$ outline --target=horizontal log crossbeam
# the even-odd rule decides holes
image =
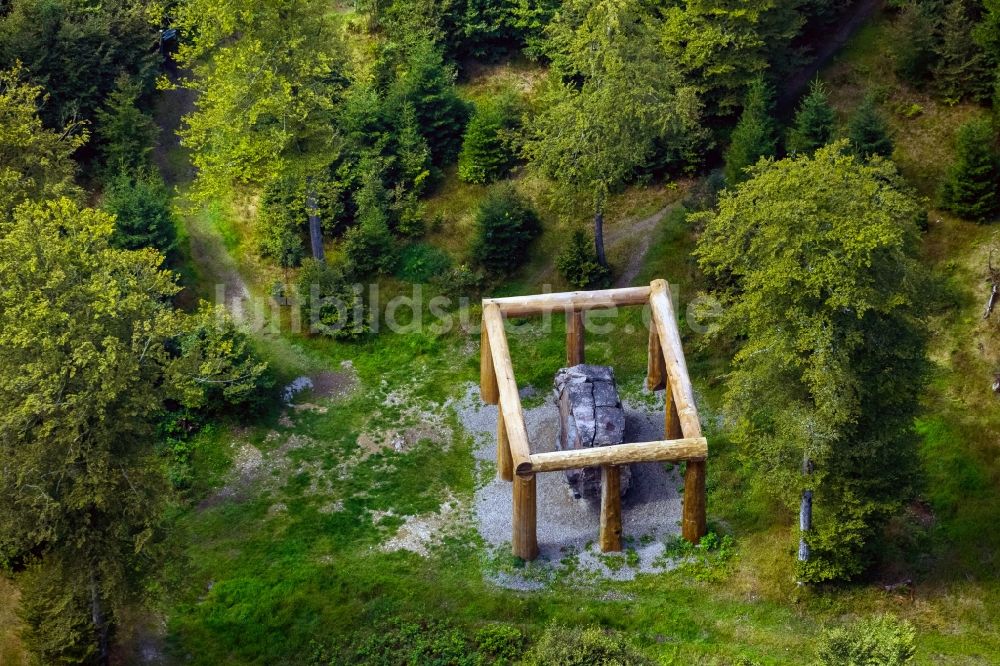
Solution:
[[[519,475],[541,472],[548,472],[603,465],[620,465],[645,462],[678,462],[696,460],[704,460],[707,456],[707,440],[703,437],[696,438],[635,443],[628,443],[606,446],[530,454],[530,467],[518,470]]]
[[[554,293],[483,300],[480,392],[485,403],[498,405],[498,472],[502,479],[514,482],[513,541],[514,555],[532,560],[538,552],[535,530],[535,474],[585,467],[602,466],[602,478],[615,479],[619,465],[646,462],[687,462],[681,534],[695,544],[705,532],[705,463],[709,448],[702,433],[676,319],[666,280],[655,280],[647,287]],[[583,362],[584,350],[582,313],[588,310],[647,305],[651,308],[647,386],[652,390],[666,388],[666,436],[665,440],[531,454],[504,326],[504,317],[523,317],[563,311],[567,317],[567,362]],[[601,544],[605,550],[620,550],[620,504],[617,493],[602,493]]]

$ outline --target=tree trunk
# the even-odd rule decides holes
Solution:
[[[98,651],[97,662],[100,666],[108,666],[109,662],[108,635],[108,628],[101,601],[99,586],[93,566],[91,564],[90,581],[92,623],[96,634]]]
[[[798,553],[798,559],[803,562],[808,561],[810,556],[810,551],[809,546],[806,540],[806,534],[811,528],[812,504],[813,490],[805,490],[802,494],[800,506],[800,539]]]
[[[314,259],[320,262],[325,262],[325,255],[323,245],[321,222],[318,211],[315,189],[310,176],[307,181],[306,207],[307,211],[312,255]]]
[[[603,232],[603,210],[595,211],[594,224],[595,250],[599,264],[603,267],[608,267],[605,251]]]
[[[810,549],[806,538],[807,534],[811,529],[812,517],[812,508],[813,490],[807,489],[802,492],[800,504],[800,539],[798,553],[798,560],[802,562],[808,561],[810,557]],[[810,477],[813,470],[813,462],[806,457],[803,462],[803,473],[807,478]]]

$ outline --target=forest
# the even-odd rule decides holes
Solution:
[[[0,0],[0,666],[67,664],[526,665],[763,664],[1000,664],[1000,311],[1000,0],[63,0]],[[497,510],[496,413],[479,395],[482,298],[641,286],[667,279],[706,439],[707,529],[696,544],[680,538],[686,464],[652,463],[669,499],[645,510],[626,494],[622,552],[601,553],[592,534],[528,562],[511,554],[510,499]],[[586,363],[612,366],[626,419],[662,419],[671,398],[646,384],[649,308],[586,315]],[[566,363],[571,315],[535,320],[509,315],[505,324],[526,421],[544,436],[553,377]],[[629,529],[630,511],[656,528]]]

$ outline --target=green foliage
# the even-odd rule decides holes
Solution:
[[[380,170],[376,162],[372,161],[362,171],[362,182],[355,194],[357,224],[345,233],[343,241],[343,248],[350,273],[358,278],[391,271],[395,261],[395,242],[390,230],[388,213],[389,201],[389,194],[385,189]]]
[[[818,649],[818,662],[823,666],[901,666],[912,663],[916,650],[915,643],[916,631],[908,622],[899,620],[890,615],[881,615],[862,620],[846,628],[836,628],[825,632]]]
[[[41,560],[34,560],[17,579],[22,592],[19,614],[25,628],[22,637],[26,648],[43,664],[94,664],[97,651],[93,638],[94,628],[90,621],[90,603],[86,570],[60,556],[52,556]]]
[[[610,269],[600,264],[594,250],[593,240],[589,233],[583,229],[578,228],[574,230],[570,237],[569,242],[560,252],[556,259],[556,266],[559,273],[568,284],[577,289],[587,289],[607,287],[610,279]]]
[[[310,331],[342,340],[356,340],[370,332],[370,314],[360,292],[349,281],[342,267],[306,258],[303,262],[298,278],[298,292],[304,326]]]
[[[154,422],[168,391],[166,368],[173,362],[168,347],[181,322],[168,303],[177,290],[172,273],[161,270],[162,256],[154,250],[125,251],[110,245],[114,223],[107,213],[81,208],[68,199],[22,205],[0,229],[0,377],[0,456],[5,462],[0,477],[0,561],[41,560],[44,571],[24,591],[24,603],[32,618],[28,631],[39,641],[34,648],[71,659],[99,647],[126,601],[141,587],[144,571],[155,561],[153,549],[165,487],[152,445]],[[86,590],[86,608],[79,606],[82,585]],[[72,632],[87,623],[91,629],[82,635]],[[64,629],[69,632],[61,637],[50,633]]]
[[[684,572],[696,580],[706,582],[716,582],[724,580],[730,572],[729,565],[735,554],[735,541],[731,535],[720,536],[713,531],[709,531],[696,546],[678,535],[667,541],[664,552],[660,557],[671,560],[677,560],[676,569]]]
[[[956,160],[949,170],[941,187],[940,198],[942,206],[962,217],[981,222],[989,220],[1000,210],[1000,158],[995,147],[996,137],[990,122],[984,118],[968,122],[959,128],[956,141]]]
[[[654,663],[639,651],[624,636],[608,632],[598,627],[566,627],[554,624],[549,627],[527,655],[523,663],[527,666],[639,666],[650,665]]]
[[[935,61],[935,53],[938,18],[935,12],[935,3],[918,0],[909,0],[904,6],[896,23],[890,49],[894,62],[895,71],[900,78],[912,85],[920,87],[929,78],[932,66]]]
[[[457,156],[461,146],[461,137],[469,115],[469,106],[458,96],[454,83],[456,74],[454,70],[446,65],[439,50],[430,41],[419,41],[406,49],[398,77],[391,86],[387,102],[390,109],[401,110],[407,105],[412,106],[416,124],[426,141],[434,163],[439,166],[453,162]]]
[[[795,154],[810,154],[829,143],[833,138],[835,117],[834,112],[828,101],[825,86],[818,78],[811,83],[809,92],[803,99],[796,112],[792,129],[789,133],[787,147],[789,152]]]
[[[465,182],[481,184],[488,184],[505,177],[517,160],[511,142],[512,134],[518,127],[518,104],[515,97],[509,93],[484,102],[478,105],[466,130],[458,163],[458,177]]]
[[[177,360],[171,367],[172,384],[178,389],[178,400],[184,408],[212,414],[231,413],[259,409],[270,396],[269,392],[275,382],[267,363],[261,360],[255,351],[249,334],[238,327],[223,306],[214,306],[202,300],[197,311],[185,320],[184,329],[175,339]]]
[[[305,252],[303,239],[309,216],[306,204],[310,190],[314,197],[317,212],[322,221],[322,228],[329,233],[335,233],[342,230],[344,211],[343,191],[346,185],[328,172],[322,175],[307,180],[291,177],[275,179],[264,190],[255,229],[257,249],[261,255],[275,260],[279,266],[287,268],[298,265]]]
[[[686,82],[695,87],[709,113],[713,115],[726,116],[735,112],[742,102],[748,85],[774,65],[781,69],[790,66],[791,45],[805,21],[797,9],[797,3],[766,0],[733,3],[722,0],[687,0],[668,7],[664,12],[663,43],[667,58],[678,66]]]
[[[887,122],[878,109],[873,95],[867,95],[852,116],[848,128],[848,137],[855,155],[865,160],[871,156],[891,157],[893,149],[893,143],[889,133],[889,128]]]
[[[534,116],[526,131],[525,154],[540,171],[555,180],[570,198],[582,193],[592,197],[594,213],[602,213],[608,193],[628,181],[638,168],[649,162],[658,139],[669,141],[697,134],[700,108],[694,89],[682,85],[681,76],[661,54],[658,18],[639,2],[603,0],[569,0],[547,29],[554,69],[540,100],[541,111]]]
[[[155,55],[149,48],[156,40],[156,27],[149,21],[144,4],[125,0],[91,3],[78,0],[13,0],[0,18],[0,68],[8,68],[20,61],[35,84],[43,86],[49,97],[48,103],[41,109],[42,119],[48,127],[57,130],[76,121],[94,121],[115,87],[119,75],[126,75],[140,82],[141,90],[149,91],[155,71]]]
[[[490,191],[477,210],[475,220],[476,229],[472,249],[472,256],[477,263],[489,272],[498,275],[504,275],[513,272],[525,260],[531,243],[541,232],[541,223],[537,214],[527,201],[520,196],[511,184],[501,184]]]
[[[741,341],[728,382],[725,405],[734,423],[733,435],[761,485],[794,507],[802,490],[814,489],[814,528],[805,534],[812,556],[798,574],[805,580],[847,579],[863,571],[885,520],[913,494],[915,484],[913,418],[924,373],[925,326],[922,319],[921,288],[924,277],[916,258],[919,207],[891,163],[877,158],[866,164],[843,152],[848,144],[842,141],[806,156],[753,166],[750,180],[721,194],[718,211],[695,214],[691,220],[706,226],[696,254],[727,306],[713,333]],[[801,473],[806,460],[813,473]]]
[[[122,171],[133,172],[149,165],[149,157],[159,131],[152,117],[140,109],[138,105],[142,90],[140,82],[123,74],[116,79],[114,88],[110,93],[103,107],[96,111],[96,134],[100,141],[100,150],[106,168],[112,173]]]
[[[758,162],[762,157],[773,157],[776,149],[776,140],[774,122],[771,117],[773,101],[773,91],[763,79],[759,78],[751,83],[746,96],[741,117],[733,132],[730,145],[725,155],[725,171],[727,183],[734,185],[744,180],[744,169]]]
[[[935,90],[946,102],[954,104],[965,98],[983,100],[989,98],[991,79],[986,58],[978,44],[971,38],[974,25],[967,12],[965,0],[953,0],[946,6],[940,25],[940,36],[938,45],[935,50],[936,62],[932,68]]]
[[[415,243],[406,247],[401,251],[398,264],[397,277],[412,283],[426,283],[431,281],[436,277],[448,274],[452,268],[449,256],[441,249],[425,243]]]
[[[196,110],[185,117],[186,126],[181,131],[182,143],[192,149],[192,161],[198,172],[194,190],[204,201],[213,196],[226,196],[234,185],[266,186],[276,180],[289,179],[301,183],[312,195],[338,155],[339,137],[331,128],[336,126],[336,103],[344,86],[341,39],[335,18],[325,5],[309,0],[252,0],[237,6],[206,0],[187,0],[179,5],[176,25],[186,37],[181,43],[177,60],[195,75],[180,84],[199,92]],[[310,220],[313,256],[322,257],[320,218]]]
[[[476,632],[475,640],[482,655],[487,659],[491,659],[500,664],[515,663],[521,658],[525,644],[525,637],[521,630],[509,624],[501,623],[492,623],[481,628]]]
[[[111,242],[116,247],[133,250],[149,247],[156,249],[169,258],[176,245],[176,233],[175,220],[171,207],[170,194],[158,173],[152,170],[142,169],[136,172],[122,170],[108,182],[103,203],[105,209],[115,217],[115,231]]]
[[[58,196],[79,197],[79,191],[73,183],[75,165],[71,155],[86,142],[86,131],[76,131],[75,126],[67,127],[58,132],[44,127],[39,117],[39,110],[46,100],[41,87],[23,81],[24,70],[18,66],[10,70],[0,71],[0,222],[9,218],[17,206],[26,201],[35,201]]]

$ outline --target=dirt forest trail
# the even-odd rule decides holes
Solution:
[[[632,222],[627,221],[609,230],[605,235],[606,250],[612,252],[628,241],[636,241],[637,243],[628,254],[627,261],[614,281],[614,288],[630,286],[639,274],[642,268],[647,254],[652,244],[660,224],[669,213],[680,204],[676,202],[662,208],[648,217]]]
[[[189,255],[197,274],[200,288],[197,296],[223,302],[232,313],[249,301],[251,293],[248,284],[239,271],[234,258],[226,248],[221,234],[205,210],[179,210],[187,238]],[[153,160],[168,185],[175,189],[178,207],[182,209],[187,202],[185,193],[195,174],[188,152],[181,144],[179,134],[183,116],[195,110],[196,92],[185,88],[163,90],[154,109],[154,119],[160,130],[157,144],[153,152]]]

